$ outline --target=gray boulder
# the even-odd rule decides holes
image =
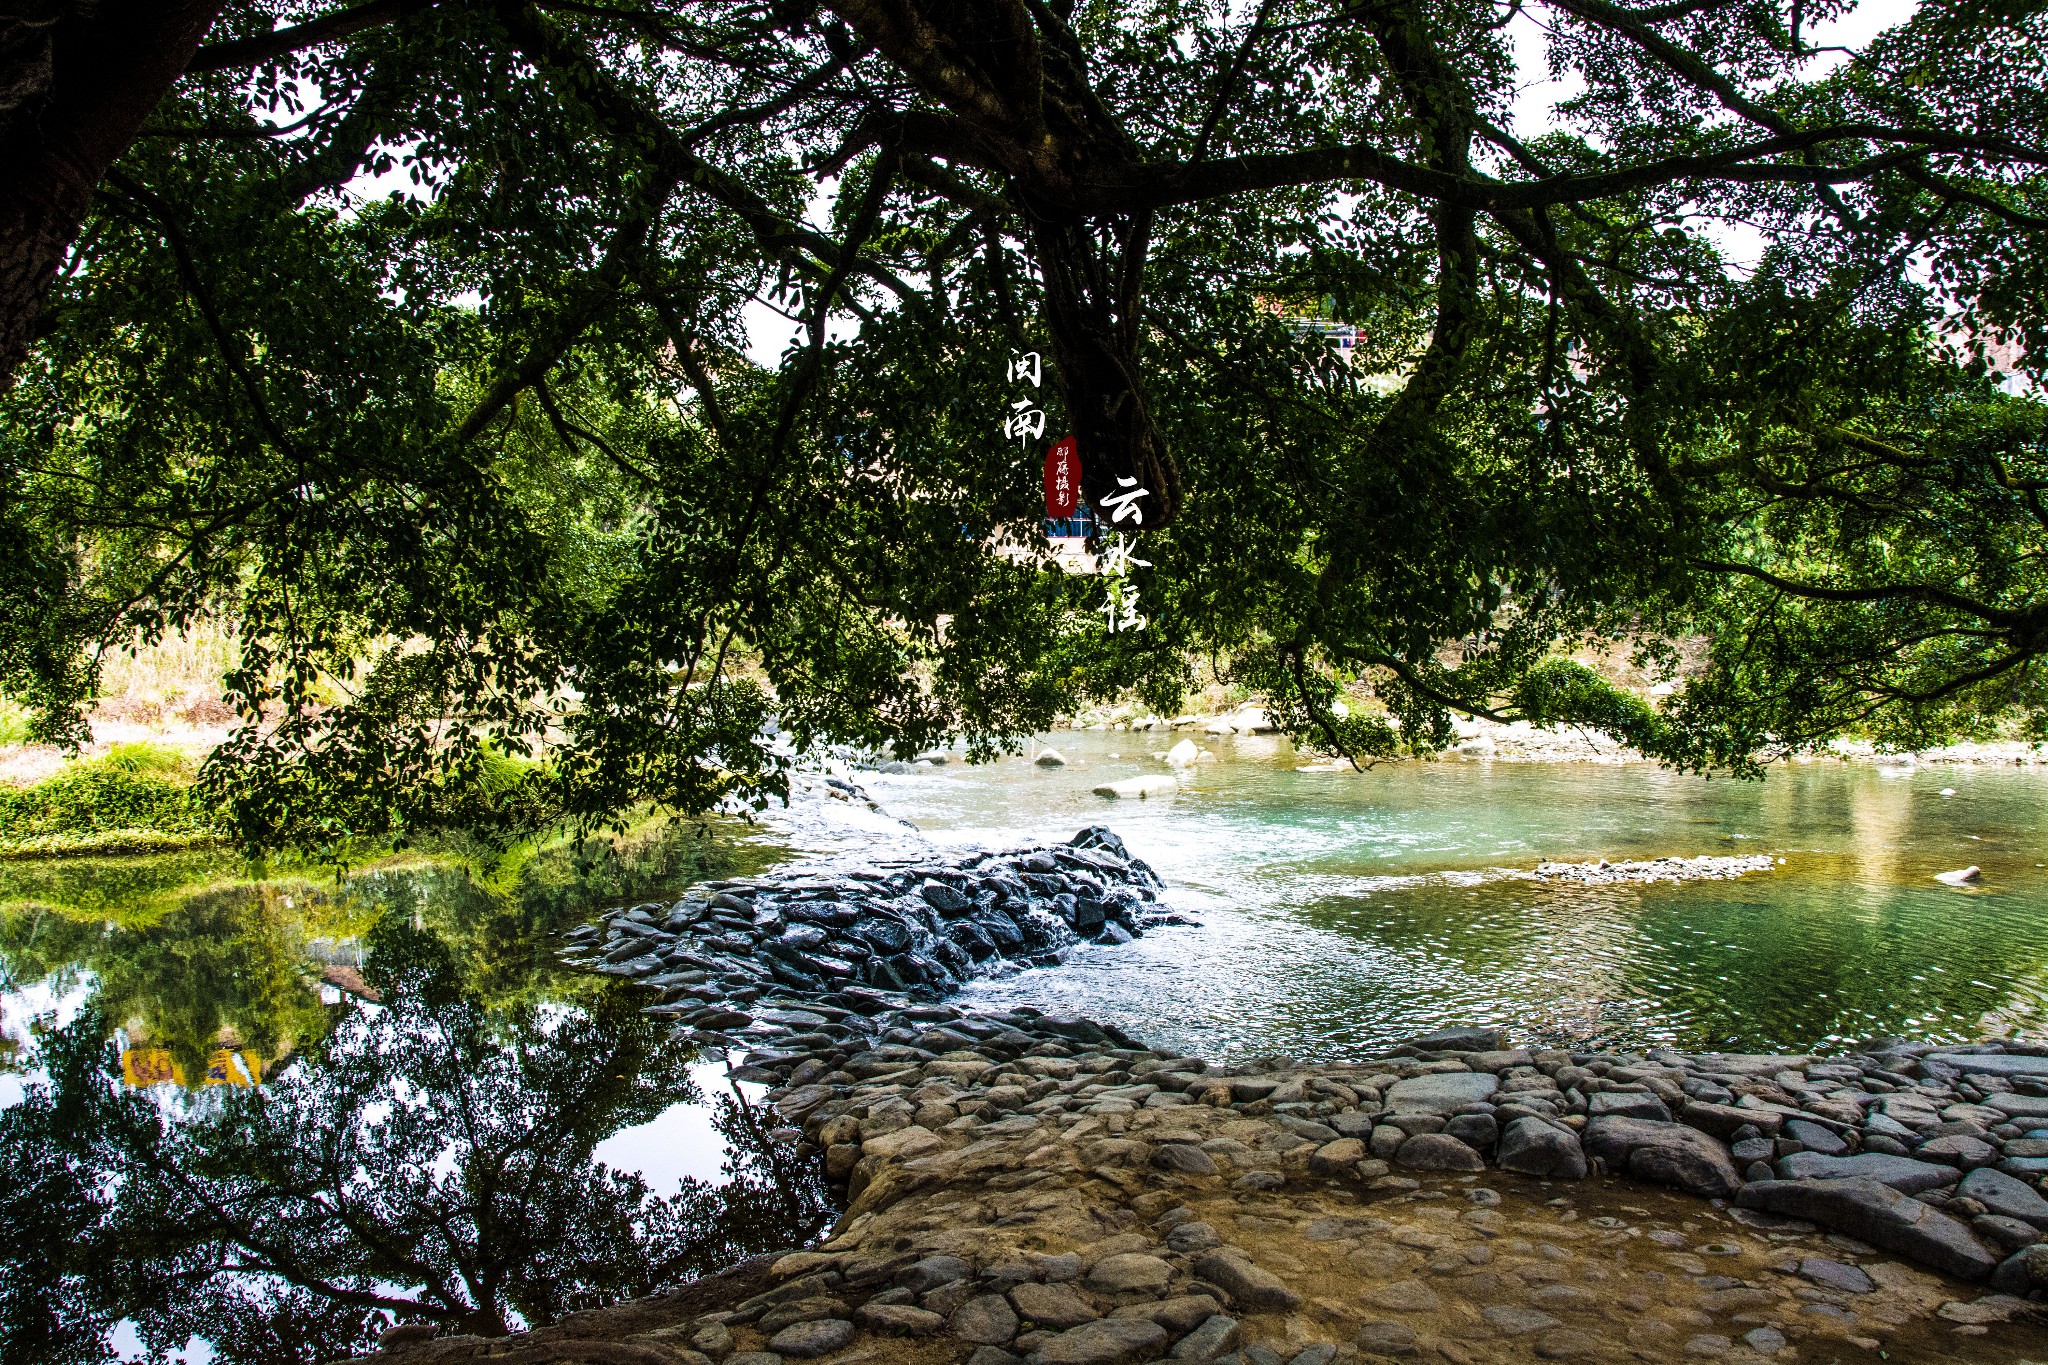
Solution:
[[[1112,1365],[1128,1359],[1151,1359],[1167,1339],[1166,1329],[1144,1318],[1112,1318],[1086,1323],[1063,1332],[1046,1341],[1031,1358],[1038,1365]]]
[[[1611,1171],[1625,1171],[1641,1179],[1673,1186],[1704,1197],[1727,1198],[1743,1187],[1743,1181],[1724,1145],[1716,1139],[1684,1124],[1658,1122],[1609,1115],[1589,1121],[1581,1141],[1587,1156],[1602,1159]]]
[[[1484,1052],[1500,1050],[1502,1043],[1502,1035],[1499,1029],[1475,1027],[1453,1027],[1408,1039],[1406,1044],[1422,1051],[1463,1051]]]
[[[1671,1122],[1672,1116],[1667,1106],[1655,1094],[1621,1091],[1602,1091],[1588,1096],[1588,1115],[1593,1118],[1616,1116],[1660,1122]]]
[[[1588,1163],[1577,1136],[1537,1118],[1519,1118],[1508,1126],[1499,1142],[1498,1159],[1502,1169],[1542,1178],[1582,1179],[1588,1174]]]
[[[2048,1229],[2048,1202],[2026,1184],[2011,1176],[1987,1167],[1972,1171],[1961,1182],[1957,1193],[1979,1200],[1991,1214],[2022,1220],[2037,1228]]]
[[[1195,1362],[1212,1360],[1236,1349],[1240,1340],[1239,1325],[1236,1319],[1223,1315],[1211,1315],[1174,1346],[1172,1354],[1175,1359]]]
[[[953,1312],[949,1325],[950,1333],[966,1342],[983,1345],[1005,1345],[1016,1335],[1020,1321],[1008,1301],[999,1294],[983,1294],[969,1299]]]
[[[855,1335],[854,1325],[845,1319],[822,1319],[794,1324],[779,1331],[768,1342],[767,1350],[776,1355],[809,1358],[827,1354],[848,1345]]]
[[[1952,1067],[1961,1072],[2002,1076],[2048,1076],[2048,1057],[2023,1055],[1993,1054],[1954,1054],[1932,1053],[1925,1060]]]
[[[1816,1223],[1961,1279],[1980,1281],[1990,1276],[1998,1261],[1960,1221],[1877,1181],[1863,1178],[1761,1181],[1747,1185],[1736,1195],[1737,1206]]]
[[[1424,1075],[1400,1080],[1387,1089],[1385,1100],[1387,1109],[1392,1112],[1450,1114],[1464,1104],[1487,1099],[1494,1095],[1500,1084],[1497,1076],[1482,1072],[1450,1072]]]
[[[1777,1174],[1784,1179],[1815,1180],[1869,1179],[1910,1195],[1955,1184],[1960,1174],[1952,1167],[1879,1153],[1862,1153],[1847,1157],[1833,1157],[1801,1151],[1782,1158],[1776,1163]]]
[[[1301,1303],[1301,1297],[1276,1276],[1254,1263],[1239,1249],[1221,1246],[1194,1259],[1191,1269],[1195,1277],[1221,1288],[1236,1306],[1252,1310],[1290,1311]]]
[[[1790,1119],[1784,1124],[1783,1131],[1785,1137],[1798,1141],[1807,1151],[1826,1156],[1842,1156],[1848,1154],[1849,1146],[1846,1140],[1822,1125],[1809,1120]]]
[[[962,1258],[946,1255],[936,1255],[914,1263],[896,1276],[895,1285],[920,1295],[938,1286],[966,1278],[972,1271],[972,1267]]]
[[[1215,1175],[1218,1170],[1213,1158],[1199,1147],[1189,1143],[1167,1142],[1155,1149],[1150,1163],[1159,1169],[1195,1175]]]
[[[1475,1149],[1448,1133],[1421,1133],[1407,1138],[1397,1150],[1394,1159],[1400,1165],[1414,1169],[1434,1171],[1480,1171],[1485,1169],[1485,1161]]]
[[[1682,1106],[1679,1118],[1688,1125],[1726,1139],[1742,1128],[1753,1127],[1766,1137],[1774,1137],[1781,1131],[1784,1116],[1771,1111],[1745,1109],[1729,1104],[1689,1101]]]
[[[2048,1242],[2023,1248],[2002,1262],[1992,1274],[1990,1282],[1993,1288],[2008,1294],[2023,1294],[2036,1289],[2048,1289]]]

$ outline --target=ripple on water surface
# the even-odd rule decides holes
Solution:
[[[1142,734],[1060,735],[1069,767],[1039,770],[1024,759],[877,779],[877,796],[944,842],[1003,845],[1110,823],[1170,881],[1172,900],[1203,927],[1162,930],[1126,948],[1083,947],[1066,967],[973,986],[969,1001],[1085,1012],[1206,1056],[1333,1056],[1451,1022],[1499,1022],[1532,1039],[1624,1045],[1808,1050],[1889,1032],[1952,1039],[2048,1025],[2048,871],[2041,868],[2048,773],[2025,769],[1899,770],[1825,762],[1776,768],[1762,784],[1685,776],[1642,765],[1447,763],[1383,765],[1366,773],[1304,771],[1282,740],[1211,739],[1216,755],[1171,799],[1116,803],[1092,795],[1095,784],[1158,769]],[[1785,861],[1771,873],[1678,885],[1543,886],[1499,875],[1542,860],[1765,852]],[[1970,863],[1986,870],[1980,889],[1962,892],[1932,881],[1933,873]]]

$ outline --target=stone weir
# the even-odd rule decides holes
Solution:
[[[1065,843],[825,875],[809,873],[710,883],[672,906],[645,904],[615,911],[605,923],[572,931],[563,960],[572,965],[636,980],[664,996],[646,1012],[675,1017],[698,1044],[728,1047],[784,1039],[784,1046],[830,1050],[885,1026],[861,1021],[914,1000],[932,1000],[953,992],[966,979],[1058,964],[1077,941],[1126,944],[1154,925],[1188,922],[1157,904],[1161,879],[1108,829],[1092,826]]]
[[[590,1360],[632,1365],[1344,1365],[1364,1361],[1970,1361],[2046,1360],[2048,1055],[2009,1042],[1947,1048],[1887,1039],[1840,1057],[1598,1052],[1516,1046],[1492,1029],[1447,1030],[1339,1064],[1267,1060],[1228,1068],[1140,1043],[1109,1026],[1022,1009],[976,1015],[873,985],[891,970],[926,997],[968,974],[1055,955],[1063,935],[1135,933],[1158,916],[1155,879],[1103,830],[1069,844],[850,878],[729,883],[666,912],[626,912],[599,961],[666,991],[683,1027],[733,1050],[737,1077],[766,1082],[779,1140],[821,1163],[845,1210],[822,1244],[494,1343],[395,1327],[385,1347],[413,1362]]]

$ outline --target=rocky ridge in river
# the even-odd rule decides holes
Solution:
[[[948,858],[936,852],[892,867],[711,882],[671,906],[651,903],[625,908],[571,933],[563,960],[573,966],[633,979],[663,994],[646,1012],[676,1018],[699,1044],[719,1045],[795,1034],[788,1046],[830,1044],[857,1036],[858,1023],[799,1027],[754,1003],[775,992],[792,992],[848,1021],[877,1014],[899,998],[936,999],[967,979],[1056,964],[1076,942],[1127,943],[1155,924],[1185,922],[1156,903],[1162,882],[1146,863],[1129,855],[1114,832],[1095,826],[1058,845]]]

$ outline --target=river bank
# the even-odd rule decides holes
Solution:
[[[1601,1052],[1518,1046],[1491,1029],[1452,1031],[1316,1066],[1274,1057],[1228,1067],[1145,1044],[1114,1027],[1025,1008],[975,1013],[879,987],[858,948],[886,920],[909,934],[881,958],[919,956],[936,969],[910,990],[936,998],[954,978],[1013,969],[990,923],[1000,917],[1020,929],[1019,953],[1056,957],[1058,936],[1135,937],[1161,921],[1150,871],[1105,830],[1066,844],[901,867],[862,880],[796,876],[723,883],[657,915],[641,906],[613,916],[611,937],[574,955],[652,984],[700,1045],[730,1048],[736,1077],[766,1084],[786,1142],[844,1191],[845,1213],[821,1246],[733,1277],[503,1342],[390,1340],[396,1352],[541,1359],[920,1361],[1102,1365],[1158,1359],[1323,1365],[1342,1358],[1827,1359],[1883,1350],[1893,1360],[2008,1360],[2045,1344],[2037,1305],[2048,1278],[2048,1205],[2034,1188],[2048,1162],[2048,1051],[2005,1042],[1946,1048],[1889,1038],[1837,1057]],[[770,965],[765,983],[732,971],[748,947]]]

